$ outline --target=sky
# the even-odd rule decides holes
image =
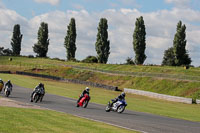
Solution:
[[[176,30],[177,23],[181,20],[186,26],[186,37],[187,43],[186,48],[192,60],[192,65],[196,66],[200,66],[200,0],[0,0],[0,47],[11,48],[10,44],[14,25],[19,23],[21,27],[21,33],[23,34],[21,55],[36,55],[33,51],[33,46],[37,41],[37,32],[42,21],[48,23],[49,29],[49,40],[50,38],[49,50],[47,56],[54,58],[66,59],[66,51],[64,47],[64,39],[66,35],[68,25],[72,16],[76,21],[76,27],[77,33],[76,44],[77,48],[76,53],[76,59],[81,60],[90,55],[96,56],[95,45],[98,25],[100,18],[106,18],[108,21],[108,40],[110,40],[110,53],[108,63],[118,64],[125,63],[127,58],[130,57],[134,59],[135,54],[133,50],[133,33],[134,31],[136,18],[143,16],[146,29],[146,48],[145,53],[148,57],[143,64],[155,64],[160,65],[162,61],[164,52],[168,48],[173,46],[173,41]]]

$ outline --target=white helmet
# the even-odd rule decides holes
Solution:
[[[85,89],[88,93],[90,89],[89,88],[89,87],[86,87]]]

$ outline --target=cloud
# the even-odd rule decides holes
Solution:
[[[145,54],[146,52],[147,58],[144,64],[161,64],[164,52],[167,49],[173,45],[173,41],[174,35],[176,31],[176,26],[179,20],[182,20],[183,24],[186,24],[187,30],[186,28],[187,49],[189,52],[189,54],[193,61],[192,65],[198,66],[200,61],[200,47],[199,45],[200,39],[198,36],[200,33],[200,22],[199,15],[200,17],[200,12],[190,9],[175,8],[171,10],[162,10],[154,12],[145,13],[135,9],[118,9],[120,10],[111,9],[100,12],[89,12],[85,10],[76,11],[72,10],[62,11],[54,11],[43,14],[36,16],[29,20],[21,16],[12,10],[6,9],[0,9],[0,17],[2,18],[0,22],[0,28],[1,32],[0,37],[1,41],[0,46],[2,45],[7,48],[10,48],[10,42],[13,28],[14,24],[19,23],[21,26],[21,31],[23,35],[22,46],[22,54],[27,55],[31,54],[35,55],[32,48],[33,44],[37,42],[37,32],[41,22],[47,22],[49,27],[49,33],[50,43],[49,47],[48,56],[52,57],[56,57],[66,59],[66,51],[63,45],[64,43],[64,37],[66,36],[67,28],[71,18],[74,17],[76,21],[77,36],[76,43],[77,47],[76,56],[77,59],[81,60],[90,55],[96,55],[95,46],[98,25],[100,18],[105,17],[108,21],[108,32],[110,43],[110,51],[111,53],[109,57],[108,63],[124,63],[127,57],[134,57],[133,44],[133,33],[135,25],[135,21],[137,17],[143,16],[145,23],[147,36],[146,37],[146,45],[147,43]]]
[[[60,0],[34,0],[35,2],[40,3],[48,3],[52,5],[56,5],[59,4]]]
[[[192,0],[165,0],[166,3],[173,4],[177,7],[182,8],[190,7],[191,1]]]

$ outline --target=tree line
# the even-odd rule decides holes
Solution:
[[[162,65],[175,66],[190,65],[192,61],[185,47],[187,42],[186,39],[186,26],[179,20],[176,30],[176,34],[174,35],[173,46],[168,49],[164,51],[164,55]],[[106,18],[101,18],[97,30],[98,30],[96,38],[95,48],[98,56],[89,56],[84,59],[83,62],[103,63],[106,64],[108,60],[110,53],[110,42],[108,39],[108,26]],[[135,27],[133,35],[133,49],[135,53],[135,57],[134,60],[129,57],[126,60],[127,64],[131,64],[142,65],[148,56],[145,55],[146,45],[146,30],[143,18],[141,15],[139,18],[136,18]],[[71,18],[69,25],[67,27],[67,31],[66,35],[64,39],[64,46],[66,50],[66,57],[68,61],[76,61],[75,57],[76,49],[77,49],[76,44],[76,35],[77,37],[76,29],[76,25],[75,18]],[[42,22],[38,30],[37,37],[37,41],[32,48],[35,53],[37,57],[47,57],[48,48],[50,40],[48,36],[48,23]],[[21,44],[23,36],[20,31],[20,25],[16,24],[13,29],[13,33],[11,41],[12,50],[6,49],[0,46],[0,55],[10,55],[19,56],[21,51]]]

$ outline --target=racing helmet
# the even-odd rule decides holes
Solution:
[[[124,98],[126,94],[125,93],[125,92],[122,92],[121,94]]]
[[[89,87],[86,87],[85,89],[88,93],[90,89],[89,88]]]
[[[39,83],[39,87],[42,87],[44,85],[41,83]]]

